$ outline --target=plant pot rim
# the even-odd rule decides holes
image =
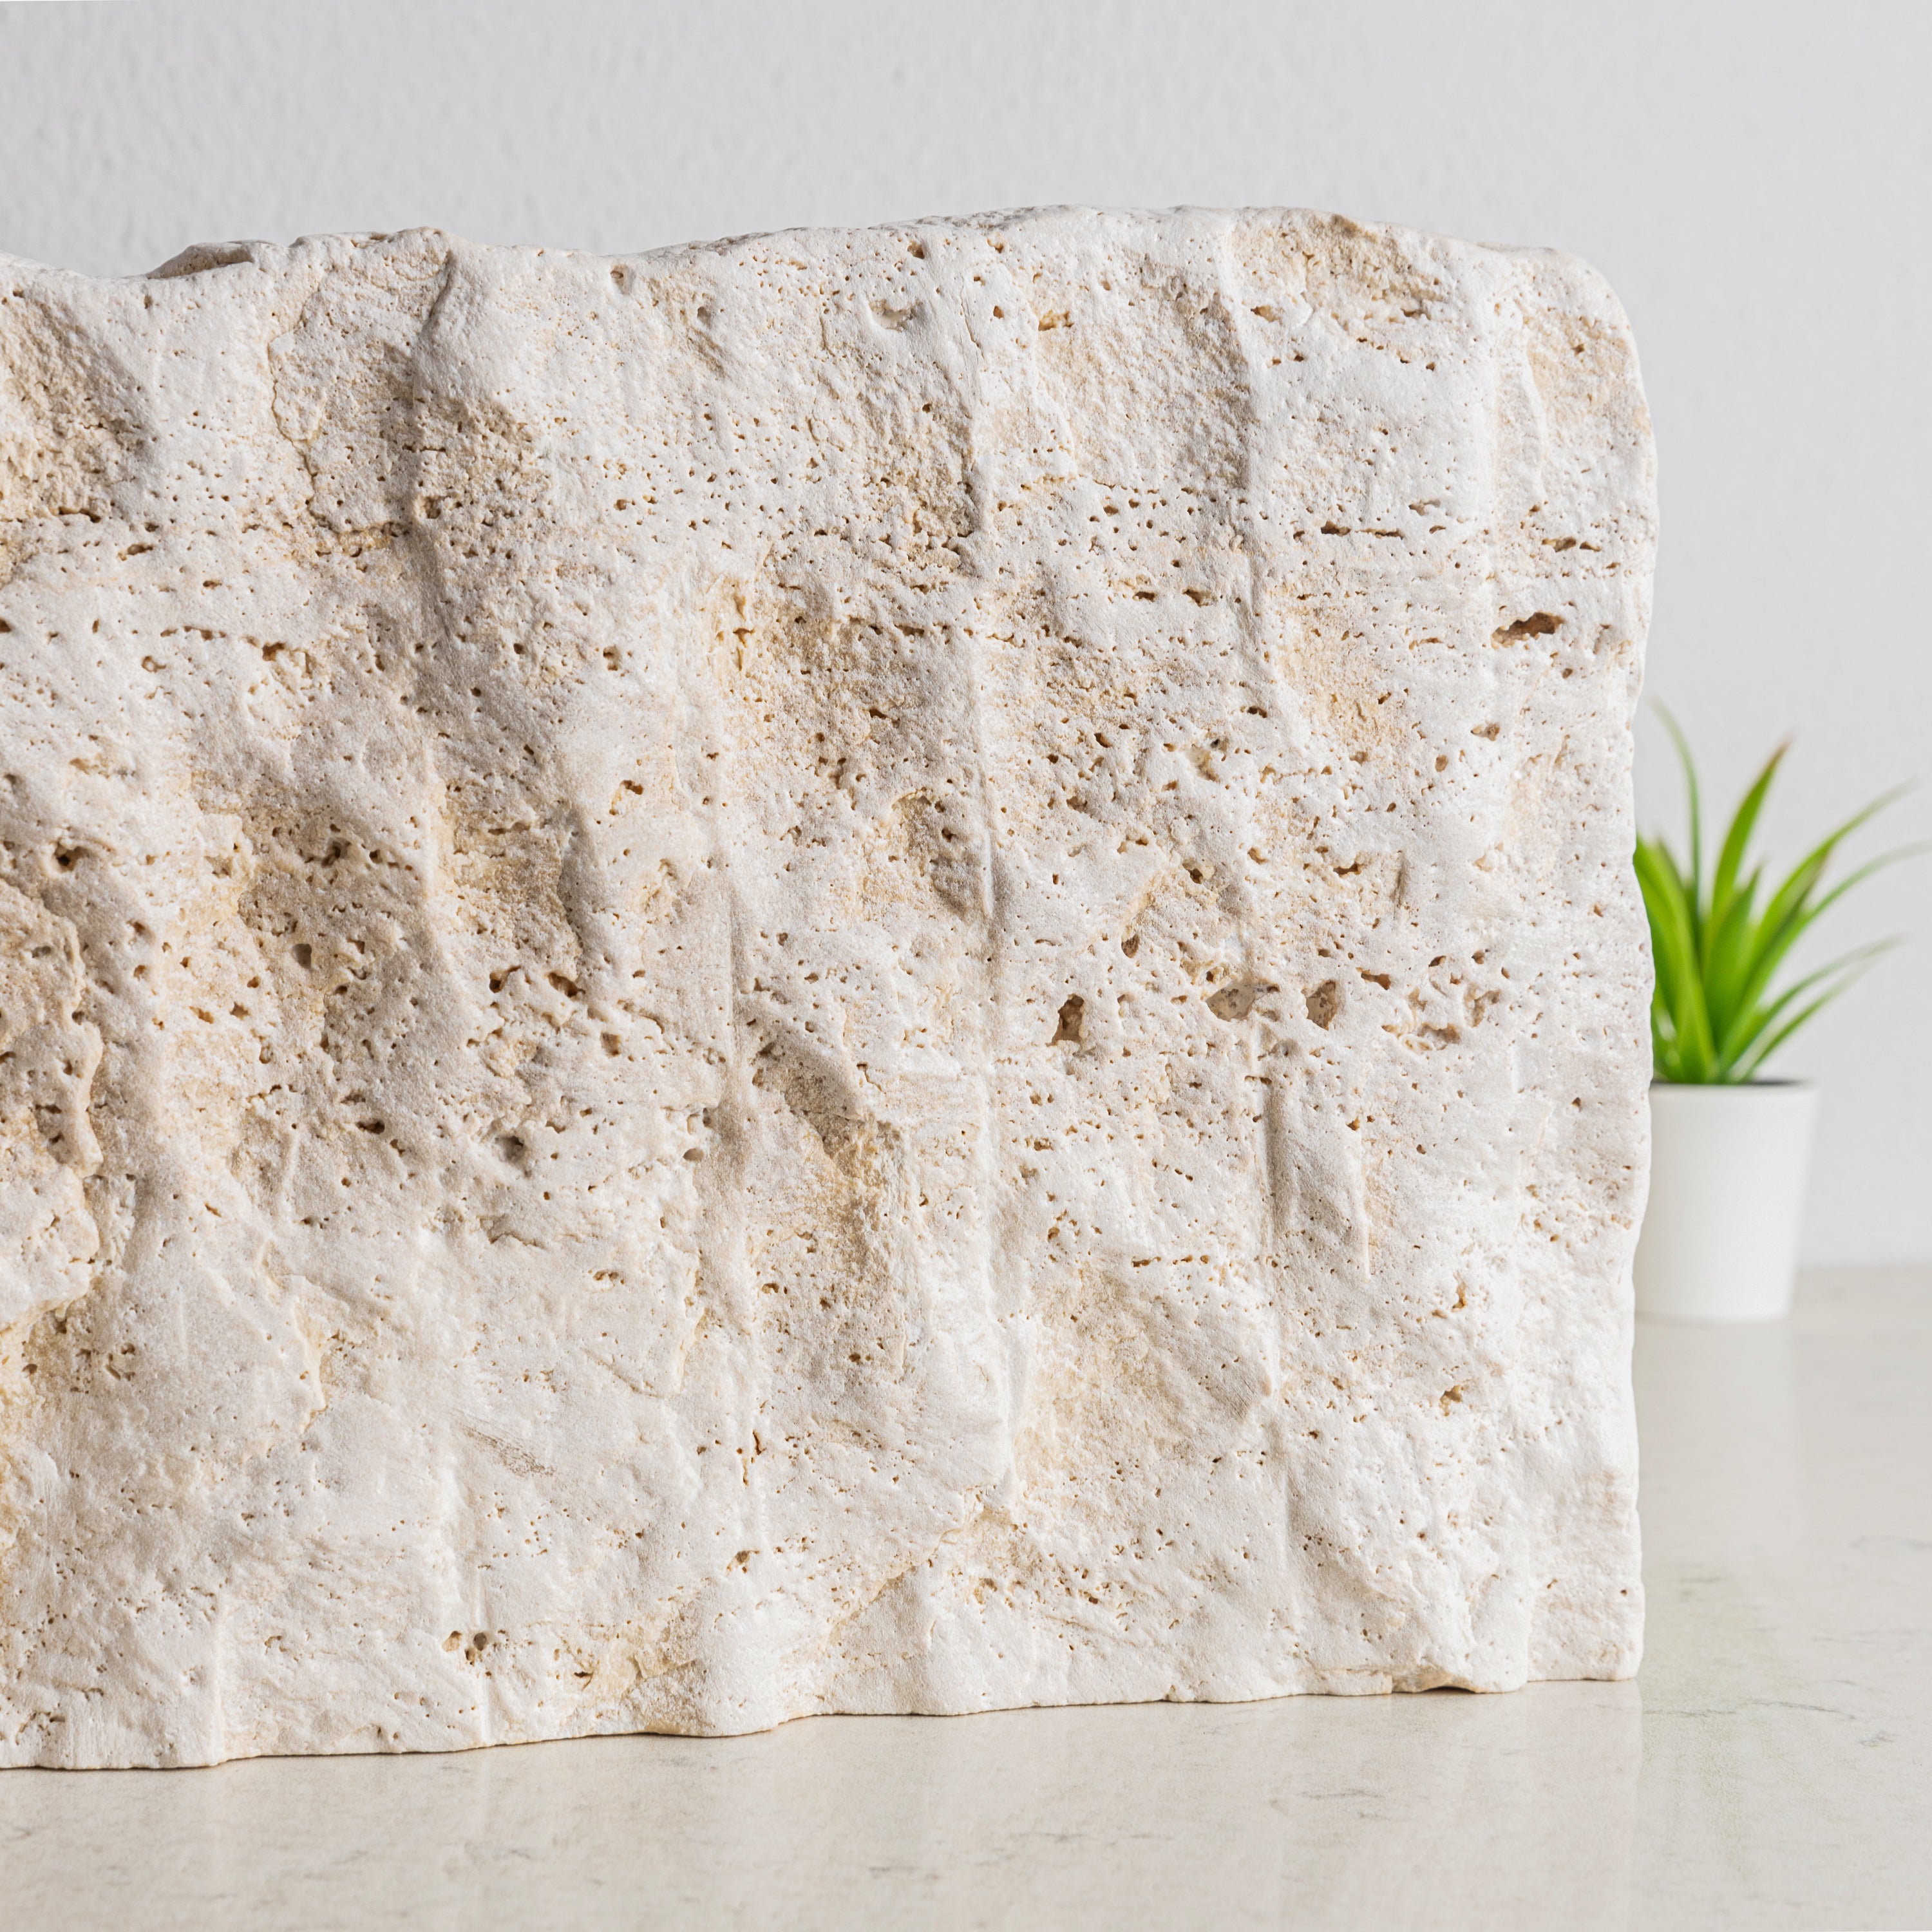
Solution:
[[[1803,1077],[1760,1078],[1736,1082],[1696,1082],[1670,1081],[1652,1078],[1649,1090],[1658,1090],[1739,1093],[1754,1091],[1816,1090],[1816,1081]]]

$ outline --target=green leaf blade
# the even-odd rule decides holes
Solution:
[[[1845,894],[1882,868],[1932,849],[1932,844],[1912,844],[1878,855],[1826,890],[1825,874],[1842,844],[1910,788],[1900,786],[1880,795],[1829,832],[1787,872],[1760,908],[1766,877],[1762,865],[1746,871],[1750,848],[1772,786],[1789,750],[1789,741],[1773,750],[1732,813],[1707,882],[1703,868],[1701,794],[1688,737],[1670,712],[1656,704],[1683,769],[1690,820],[1689,866],[1682,868],[1663,839],[1640,837],[1633,860],[1649,922],[1656,976],[1650,1017],[1655,1078],[1691,1084],[1748,1082],[1792,1035],[1854,982],[1895,940],[1856,948],[1772,991],[1795,946]]]

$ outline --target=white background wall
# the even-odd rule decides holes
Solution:
[[[473,237],[616,251],[797,224],[860,223],[1053,201],[1124,205],[1300,203],[1491,240],[1553,244],[1591,260],[1618,288],[1636,326],[1660,443],[1664,526],[1649,684],[1683,718],[1725,801],[1780,736],[1798,739],[1768,833],[1780,855],[1894,780],[1928,776],[1932,688],[1926,580],[1932,560],[1931,4],[1616,1],[1099,4],[1084,0],[793,0],[793,4],[411,0],[219,4],[0,4],[0,250],[101,274],[142,272],[192,242],[435,224]],[[1785,1057],[1826,1083],[1823,1138],[1807,1222],[1809,1256],[1838,1262],[1932,1259],[1932,862],[1919,862],[1846,902],[1840,944],[1899,929],[1916,935]],[[1646,728],[1639,803],[1646,823],[1676,822],[1678,800],[1656,730]],[[1932,830],[1932,800],[1922,793],[1890,814],[1894,838]]]

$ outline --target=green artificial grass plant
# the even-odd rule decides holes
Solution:
[[[1832,904],[1874,871],[1924,848],[1902,847],[1868,861],[1828,891],[1821,890],[1826,868],[1842,841],[1902,794],[1904,786],[1882,795],[1840,826],[1806,856],[1759,907],[1762,866],[1744,872],[1748,849],[1760,812],[1789,743],[1777,748],[1739,803],[1724,834],[1714,866],[1706,871],[1697,777],[1688,742],[1675,720],[1658,706],[1683,766],[1688,794],[1690,848],[1688,874],[1662,838],[1638,838],[1634,861],[1648,917],[1657,977],[1652,1010],[1654,1078],[1661,1082],[1701,1085],[1750,1082],[1770,1054],[1898,940],[1860,946],[1773,992],[1772,982],[1796,941]]]

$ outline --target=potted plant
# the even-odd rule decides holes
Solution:
[[[1763,1321],[1785,1315],[1790,1305],[1817,1091],[1810,1082],[1767,1078],[1762,1070],[1771,1056],[1896,940],[1862,946],[1780,986],[1777,981],[1796,941],[1846,892],[1876,870],[1922,848],[1901,848],[1871,860],[1827,891],[1824,874],[1842,842],[1900,795],[1902,787],[1873,801],[1816,844],[1760,905],[1761,867],[1745,870],[1752,832],[1787,745],[1774,750],[1732,814],[1713,866],[1706,866],[1695,764],[1682,730],[1659,706],[1684,768],[1689,803],[1689,865],[1683,868],[1662,838],[1639,838],[1634,862],[1648,917],[1656,976],[1652,1007],[1652,1166],[1649,1197],[1635,1261],[1636,1309],[1644,1316],[1706,1321]]]

